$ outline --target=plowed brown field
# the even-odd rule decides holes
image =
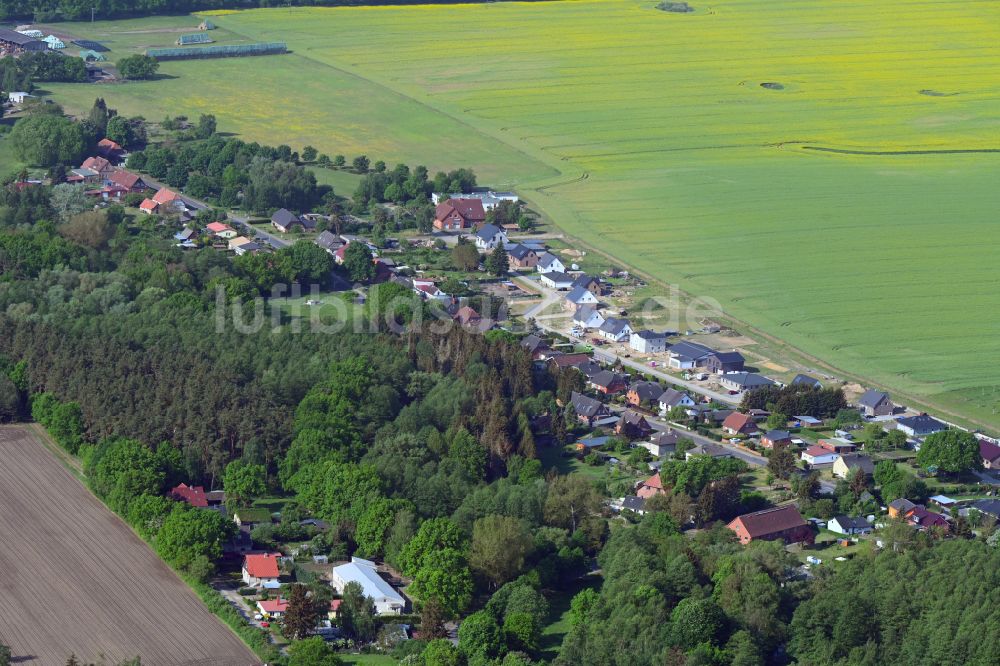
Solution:
[[[0,641],[11,646],[15,663],[49,666],[63,665],[71,652],[88,661],[104,655],[110,663],[140,655],[144,666],[244,666],[260,664],[251,651],[220,621],[206,609],[197,596],[158,556],[74,477],[36,435],[23,427],[4,427],[0,429],[0,603],[4,609],[0,623]]]

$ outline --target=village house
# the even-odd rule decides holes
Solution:
[[[424,300],[432,299],[443,300],[447,300],[451,297],[441,290],[433,281],[427,280],[412,280],[413,291]]]
[[[258,243],[254,241],[250,241],[250,242],[242,244],[234,248],[235,255],[240,256],[248,254],[256,254],[262,252],[264,248]]]
[[[565,265],[561,261],[558,257],[550,252],[545,252],[539,256],[538,261],[535,267],[539,273],[557,272],[564,273],[566,269]]]
[[[663,392],[662,386],[656,382],[642,381],[638,381],[632,383],[628,390],[626,397],[629,403],[638,407],[651,404],[656,404],[659,397]]]
[[[249,587],[274,589],[279,587],[279,580],[278,553],[265,553],[261,554],[249,554],[244,557],[242,568],[242,582]]]
[[[538,264],[538,255],[535,250],[522,244],[516,244],[508,250],[508,256],[510,268],[518,270],[533,269]]]
[[[618,510],[630,510],[641,516],[645,515],[645,499],[637,496],[628,496],[621,498],[619,505],[618,506]]]
[[[344,245],[343,241],[336,235],[328,230],[323,230],[316,238],[314,242],[317,246],[323,249],[332,256]]]
[[[787,431],[783,430],[771,430],[761,436],[760,443],[763,448],[772,449],[778,446],[782,446],[789,445],[792,440],[791,434]]]
[[[119,169],[112,172],[106,179],[108,183],[117,185],[123,188],[130,193],[143,193],[149,188],[145,181],[139,175],[123,169]]]
[[[237,232],[227,224],[220,222],[212,222],[205,226],[208,232],[217,237],[225,240],[236,238]]]
[[[291,231],[295,226],[299,226],[303,231],[314,229],[317,224],[311,219],[301,217],[282,207],[274,213],[270,219],[272,226],[280,232],[285,233]]]
[[[850,454],[856,451],[857,445],[850,441],[839,437],[833,438],[823,438],[818,440],[818,446],[832,452],[839,454]]]
[[[649,441],[643,442],[639,442],[638,445],[646,449],[653,457],[658,458],[669,455],[673,455],[676,451],[676,446],[681,436],[675,430],[670,430],[657,432],[650,437]]]
[[[974,510],[989,516],[994,520],[1000,520],[1000,500],[994,499],[984,499],[975,501],[965,509],[961,509],[960,513],[967,516],[970,511]]]
[[[591,293],[596,297],[600,297],[603,292],[602,284],[599,278],[587,275],[580,275],[574,280],[573,285],[574,288],[581,287]]]
[[[790,385],[794,386],[803,385],[809,386],[810,388],[817,389],[821,389],[822,385],[820,381],[814,378],[804,374],[797,374],[795,378],[791,381]]]
[[[532,334],[527,336],[520,341],[520,346],[526,349],[531,355],[533,360],[544,360],[550,349],[549,345],[537,335]]]
[[[362,594],[372,600],[377,615],[400,615],[405,611],[407,604],[405,598],[388,584],[378,573],[375,563],[358,557],[352,557],[350,562],[333,567],[331,575],[331,584],[338,594],[343,595],[346,585],[351,582],[358,583],[362,589]]]
[[[483,319],[475,309],[466,305],[461,307],[452,315],[452,319],[461,326],[465,328],[474,329],[478,330],[483,324]]]
[[[595,304],[585,304],[577,307],[574,314],[573,319],[574,325],[587,329],[596,329],[603,325],[605,319],[597,308]]]
[[[190,486],[184,483],[182,483],[170,490],[169,495],[173,499],[185,502],[191,506],[198,508],[218,507],[222,505],[225,500],[225,493],[222,491],[212,491],[206,492],[203,486]]]
[[[602,402],[575,391],[571,395],[571,404],[578,420],[583,424],[589,427],[593,427],[598,424],[606,421],[611,415],[610,410]]]
[[[568,275],[564,273],[555,271],[544,273],[540,276],[540,283],[552,289],[563,291],[569,290],[572,284],[572,278]]]
[[[505,201],[516,203],[519,201],[519,197],[512,192],[497,192],[489,190],[485,191],[480,191],[469,193],[456,193],[449,195],[444,195],[436,193],[432,193],[432,203],[437,204],[446,199],[458,199],[462,198],[471,199],[478,199],[482,204],[485,211],[489,211],[495,208]]]
[[[714,352],[706,359],[705,366],[708,371],[717,374],[723,375],[727,373],[739,373],[744,370],[745,360],[741,353],[734,351],[725,352]]]
[[[109,161],[105,157],[96,156],[94,157],[89,157],[82,163],[81,168],[93,170],[98,173],[102,181],[108,178],[117,168]]]
[[[576,367],[580,364],[590,360],[589,354],[583,352],[569,353],[564,353],[554,351],[548,355],[548,362],[561,370],[570,367]]]
[[[66,183],[77,184],[94,184],[101,181],[101,177],[98,172],[92,169],[84,167],[80,167],[71,170],[66,178]]]
[[[660,494],[666,494],[659,473],[658,473],[640,483],[636,491],[636,495],[641,498],[647,499]]]
[[[507,234],[499,227],[492,224],[484,224],[475,235],[475,244],[478,249],[485,250],[492,250],[507,243]]]
[[[735,373],[725,374],[720,376],[719,382],[722,387],[730,391],[741,393],[766,386],[775,386],[775,382],[759,374],[747,372],[733,372]]]
[[[606,395],[612,395],[624,391],[627,386],[627,378],[623,375],[614,372],[609,370],[602,370],[589,378],[589,385],[597,391]]]
[[[608,317],[598,330],[601,337],[610,341],[619,342],[626,340],[631,336],[632,330],[628,320],[622,318]]]
[[[826,528],[833,532],[844,535],[861,535],[868,534],[872,531],[873,527],[865,518],[842,515],[838,515],[828,521]]]
[[[601,448],[610,441],[611,437],[609,436],[591,436],[593,437],[582,438],[576,441],[574,445],[574,449],[581,452]]]
[[[834,476],[842,479],[846,479],[852,470],[857,470],[867,476],[873,475],[875,465],[871,459],[867,456],[856,454],[843,454],[834,462],[832,470]]]
[[[922,505],[915,505],[902,515],[909,525],[921,531],[933,528],[938,528],[948,532],[950,527],[949,523],[943,515],[928,510]]]
[[[253,242],[250,239],[243,236],[238,236],[229,239],[228,244],[228,250],[234,251],[241,246]]]
[[[682,341],[672,346],[668,351],[668,365],[673,368],[678,369],[691,369],[705,364],[714,351],[706,346],[686,341]]]
[[[638,440],[648,437],[654,430],[642,414],[627,409],[622,414],[618,422],[615,427],[616,434],[620,435],[630,440]]]
[[[811,467],[831,464],[837,461],[840,456],[836,453],[818,446],[811,446],[801,453],[801,460],[805,462]]]
[[[735,457],[732,451],[720,445],[708,443],[697,445],[687,450],[685,454],[685,460],[690,460],[698,456],[708,456],[714,458],[733,458]]]
[[[573,309],[582,305],[596,305],[600,302],[591,292],[581,287],[571,287],[572,281],[561,288],[570,289],[569,293],[565,296],[566,308]],[[543,275],[541,279],[543,282],[550,276],[555,274],[549,273]]]
[[[669,413],[674,407],[694,407],[696,402],[686,393],[673,389],[667,389],[659,396],[658,401],[660,411],[665,414]]]
[[[732,435],[751,435],[756,434],[759,430],[757,425],[750,415],[738,412],[733,412],[722,422],[722,428],[725,433]]]
[[[666,349],[666,343],[667,337],[665,333],[658,333],[647,329],[631,333],[629,341],[629,347],[636,351],[645,354],[663,353]]]
[[[795,543],[813,543],[815,536],[812,530],[802,517],[795,505],[789,504],[739,516],[728,524],[728,528],[735,532],[740,542],[745,545],[757,540],[783,540],[786,544]]]
[[[117,162],[121,157],[125,149],[119,144],[107,138],[102,138],[97,145],[97,152],[103,157],[112,162]]]
[[[282,619],[288,608],[288,601],[280,596],[276,599],[257,600],[256,605],[259,613],[264,617],[268,619],[278,620]]]
[[[435,209],[435,218],[433,224],[434,228],[443,231],[460,231],[477,227],[485,222],[485,211],[481,200],[468,198],[451,198],[446,201],[438,204]]]
[[[926,414],[921,414],[916,416],[901,418],[897,419],[897,429],[903,432],[910,437],[922,437],[948,430],[948,425],[931,417]]]
[[[905,498],[899,498],[889,503],[888,508],[888,513],[891,518],[903,518],[906,514],[917,506],[916,504]]]
[[[863,416],[868,417],[884,416],[893,414],[894,406],[887,393],[870,389],[860,397],[858,404],[859,410]]]
[[[979,439],[979,449],[984,468],[990,470],[1000,469],[1000,446],[987,441],[983,439]]]

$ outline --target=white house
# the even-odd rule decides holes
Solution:
[[[813,466],[827,464],[831,464],[837,461],[840,456],[836,453],[824,448],[817,446],[811,446],[804,451],[801,455],[801,460],[805,461],[808,465]]]
[[[19,91],[8,92],[8,97],[9,101],[13,104],[22,104],[28,98],[32,98],[35,96],[27,92]]]
[[[666,335],[649,330],[644,330],[633,332],[630,337],[629,344],[632,349],[647,354],[664,352],[666,349]]]
[[[686,393],[673,389],[668,389],[659,397],[658,401],[661,412],[666,413],[676,407],[694,407],[696,402]]]
[[[566,269],[565,265],[561,261],[557,256],[549,252],[544,252],[539,258],[536,269],[539,273],[544,273],[555,272],[564,273]]]
[[[249,554],[245,556],[242,568],[242,580],[247,587],[274,589],[279,587],[278,553],[264,553],[262,554]]]
[[[404,613],[407,603],[404,597],[394,589],[378,574],[375,563],[358,557],[352,557],[350,562],[332,568],[331,584],[338,593],[342,595],[347,584],[353,582],[360,584],[364,595],[373,599],[377,615],[398,615]]]
[[[605,322],[605,318],[596,308],[593,304],[586,304],[578,307],[575,312],[573,318],[573,323],[586,329],[590,329],[599,328]]]
[[[599,333],[605,339],[616,342],[620,342],[630,338],[632,331],[629,323],[626,319],[610,317],[600,326]]]
[[[864,518],[839,515],[829,520],[826,528],[833,532],[844,535],[867,534],[872,531],[872,525]]]
[[[540,282],[547,287],[558,290],[568,290],[572,285],[573,278],[565,273],[553,271],[541,274]]]
[[[492,224],[484,224],[475,236],[475,241],[477,249],[488,250],[492,250],[507,243],[507,235],[502,229]]]
[[[589,304],[595,305],[599,302],[597,298],[594,294],[583,287],[578,286],[574,288],[565,296],[568,307],[576,307]],[[552,273],[543,275],[541,279],[544,281]],[[570,286],[573,283],[571,279]]]

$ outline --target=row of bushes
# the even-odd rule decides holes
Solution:
[[[233,606],[213,588],[186,575],[181,576],[197,594],[208,609],[218,617],[238,635],[263,662],[272,663],[281,657],[277,648],[269,642],[267,632],[248,624]]]

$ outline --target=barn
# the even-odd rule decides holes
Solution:
[[[45,42],[8,29],[0,28],[0,55],[15,55],[26,52],[44,51],[49,49],[49,45]]]

